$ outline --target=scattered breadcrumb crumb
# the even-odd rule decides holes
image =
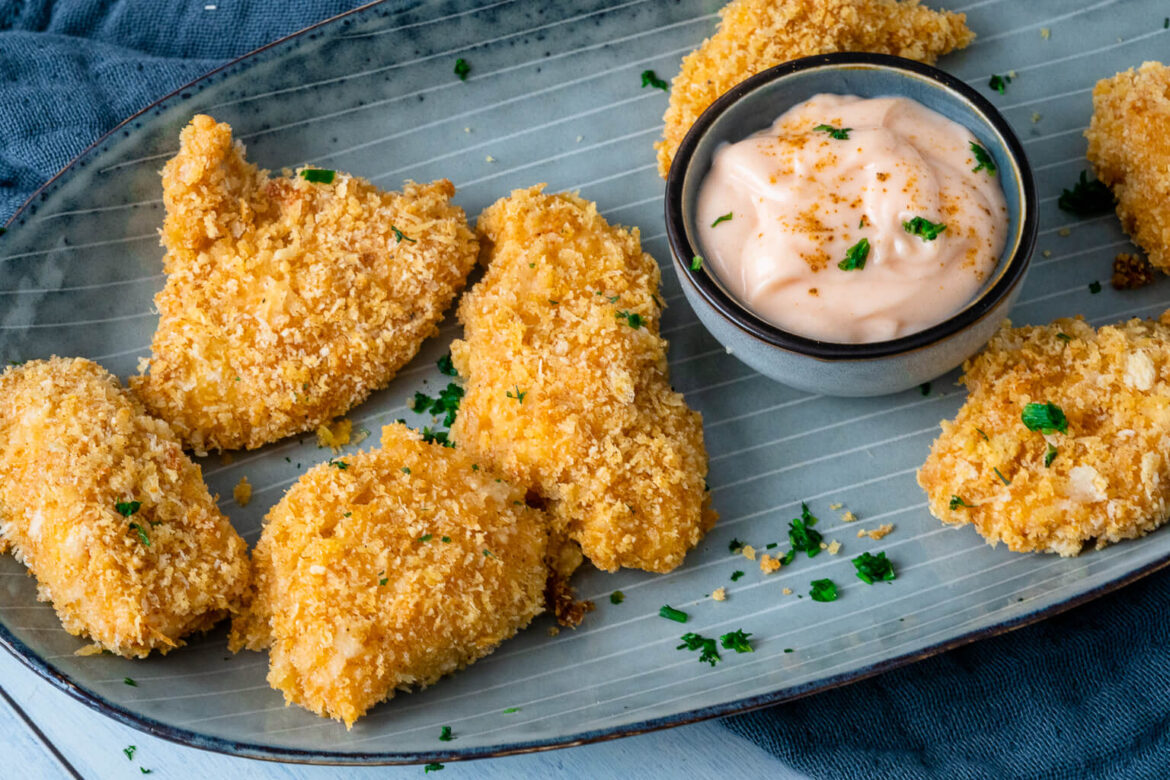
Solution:
[[[1031,122],[1034,124],[1038,123],[1043,119],[1042,115],[1038,112],[1033,112],[1031,115]]]
[[[85,657],[99,655],[104,652],[102,645],[95,642],[83,646],[74,651],[73,656]]]
[[[1061,228],[1057,233],[1062,237],[1067,237],[1072,234],[1070,228]]]
[[[770,574],[780,569],[781,567],[781,561],[766,553],[761,556],[759,565],[761,571],[765,574]]]
[[[485,158],[485,162],[489,163],[493,163],[496,162],[496,158],[495,158],[491,155],[487,155]]]
[[[874,540],[880,540],[893,531],[893,524],[883,524],[872,530],[859,529],[857,536],[859,538],[868,537]]]
[[[360,444],[362,442],[370,436],[370,431],[364,428],[359,428],[357,432],[351,434],[349,444],[354,445]]]
[[[1046,258],[1050,258],[1053,254],[1051,250],[1047,249],[1043,250],[1042,255]]]
[[[828,546],[828,553],[831,555],[837,555],[840,551],[842,547],[841,543],[837,540],[833,540]]]
[[[1095,329],[1080,318],[1055,320],[1051,325],[1000,329],[983,352],[966,364],[963,379],[969,395],[954,420],[942,422],[942,430],[917,478],[929,497],[931,514],[949,524],[971,524],[993,545],[1001,541],[1016,552],[1053,552],[1072,557],[1093,544],[1099,548],[1120,540],[1139,537],[1162,525],[1170,510],[1170,456],[1165,445],[1170,432],[1170,312],[1155,321],[1132,320]],[[1058,404],[1067,420],[1067,433],[1044,434],[1025,428],[1020,416],[1027,402]],[[979,428],[991,439],[987,441],[974,429]]]
[[[1113,274],[1111,280],[1111,284],[1114,289],[1121,290],[1137,289],[1153,283],[1155,279],[1153,267],[1140,256],[1129,253],[1120,253],[1115,256],[1113,264]]]
[[[551,637],[555,637],[559,635],[560,631],[560,627],[556,625],[552,625],[547,630],[547,635]]]
[[[725,601],[727,596],[725,587],[721,587],[713,591],[711,595],[714,600],[720,602]]]
[[[782,589],[782,594],[785,595],[791,595],[793,592],[791,588],[787,587],[786,587]]]
[[[242,476],[233,489],[233,498],[236,504],[242,508],[247,506],[250,503],[252,495],[252,487],[248,480],[247,476]]]
[[[1050,28],[1046,27],[1040,28],[1040,35],[1042,39],[1047,40],[1050,38],[1051,32]]]
[[[694,52],[686,56],[672,84],[662,140],[657,143],[659,172],[664,178],[682,138],[702,112],[721,95],[750,76],[787,61],[802,57],[841,51],[859,51],[891,54],[933,64],[938,56],[971,43],[975,36],[967,27],[965,14],[938,12],[914,2],[890,0],[735,0],[721,10],[719,29]]]
[[[830,510],[837,511],[844,507],[842,503],[834,503],[829,505]]]
[[[318,448],[329,447],[336,453],[345,445],[350,443],[350,436],[352,428],[352,424],[350,420],[344,418],[330,423],[324,423],[316,428]]]
[[[846,511],[842,516],[842,521],[847,523],[851,523],[857,521],[858,519],[857,515],[851,511]]]
[[[230,465],[234,462],[234,456],[229,452],[222,452],[220,458],[221,464],[225,466]]]
[[[1151,265],[1170,272],[1170,201],[1167,197],[1166,171],[1170,166],[1170,144],[1165,130],[1170,121],[1170,68],[1158,62],[1145,62],[1137,71],[1131,69],[1098,82],[1093,91],[1094,113],[1085,135],[1089,142],[1087,155],[1099,179],[1111,188],[1117,199],[1117,213],[1125,230],[1146,253]]]
[[[754,548],[750,545],[744,545],[741,549],[741,554],[746,558],[750,560],[756,560],[756,552]]]
[[[364,400],[374,389],[384,386],[432,334],[476,261],[477,243],[462,210],[450,203],[455,187],[446,179],[427,184],[407,183],[402,193],[384,192],[363,179],[327,170],[328,181],[310,181],[300,175],[273,178],[245,159],[243,145],[233,140],[230,126],[198,114],[182,132],[179,153],[164,166],[162,184],[166,213],[162,235],[166,284],[154,299],[159,316],[147,372],[130,379],[133,390],[153,414],[167,421],[188,447],[196,451],[254,448],[289,435],[313,430]]]

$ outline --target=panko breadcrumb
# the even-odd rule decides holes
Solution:
[[[542,612],[546,575],[547,521],[524,503],[525,488],[495,478],[461,450],[422,442],[416,432],[396,423],[383,429],[382,448],[341,458],[316,466],[300,478],[267,516],[260,541],[253,554],[254,582],[249,606],[233,625],[230,644],[232,650],[270,648],[269,684],[284,693],[286,701],[352,725],[359,716],[400,689],[425,686],[487,654]]]
[[[656,295],[661,272],[652,257],[642,252],[637,232],[610,226],[598,213],[595,205],[571,194],[547,195],[540,186],[515,192],[486,209],[477,222],[487,269],[484,278],[462,300],[459,312],[466,336],[452,345],[453,363],[466,382],[466,391],[450,436],[459,446],[492,462],[513,480],[542,494],[558,531],[566,533],[597,567],[611,571],[623,566],[664,573],[678,566],[714,521],[705,490],[707,463],[700,418],[669,385],[665,342],[658,334],[661,305]]]
[[[38,599],[51,602],[68,633],[92,639],[102,648],[126,657],[145,657],[152,649],[165,653],[182,644],[182,636],[212,627],[237,604],[248,584],[249,568],[244,542],[218,510],[201,477],[201,469],[187,458],[168,424],[150,417],[116,378],[90,360],[54,358],[9,368],[0,378],[0,547],[10,547],[38,581]]]
[[[427,185],[408,183],[402,194],[383,192],[366,181],[337,171],[329,183],[311,182],[298,175],[274,178],[245,161],[242,144],[232,142],[231,127],[200,114],[182,131],[180,152],[163,169],[163,191],[167,214],[162,235],[166,284],[155,300],[160,316],[147,373],[130,381],[149,410],[167,421],[193,450],[250,448],[320,426],[365,399],[371,391],[385,385],[431,334],[475,263],[477,244],[462,211],[448,202],[455,190],[445,179]]]
[[[1136,72],[1132,69],[1098,82],[1093,91],[1094,113],[1085,135],[1088,140],[1088,156],[1099,179],[1110,187],[1117,200],[1116,210],[1124,229],[1146,252],[1151,264],[1170,273],[1170,165],[1170,137],[1166,134],[1170,123],[1170,69],[1158,62],[1146,62]]]
[[[1053,552],[1072,557],[1090,543],[1100,548],[1112,542],[1144,535],[1166,521],[1170,476],[1170,312],[1158,322],[1135,320],[1095,330],[1079,318],[1058,320],[1047,326],[1001,329],[984,352],[964,365],[968,398],[953,421],[943,421],[942,430],[917,478],[927,493],[932,514],[949,524],[971,523],[993,546],[1000,541],[1017,552]],[[1030,431],[1020,418],[1027,403],[1057,404],[1067,419],[1067,433]]]
[[[716,33],[685,58],[671,86],[663,139],[657,143],[659,173],[665,178],[678,145],[700,114],[720,96],[749,77],[784,62],[806,56],[845,51],[885,53],[933,64],[939,56],[969,44],[975,36],[965,25],[965,14],[933,11],[913,0],[735,0],[720,11],[721,23]]]

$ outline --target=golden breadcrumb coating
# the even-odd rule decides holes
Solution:
[[[1158,322],[1135,320],[1095,330],[1081,319],[1061,319],[1047,326],[1002,329],[983,352],[966,364],[963,380],[970,394],[954,421],[946,421],[917,479],[928,494],[931,513],[948,524],[971,523],[993,546],[1000,541],[1016,552],[1054,552],[1075,557],[1088,542],[1100,548],[1112,542],[1145,535],[1166,520],[1170,478],[1170,312]],[[1056,404],[1067,418],[1067,434],[1030,431],[1021,420],[1022,410],[1030,402]],[[1044,464],[1050,443],[1057,451],[1049,466]]]
[[[1117,200],[1117,213],[1125,230],[1146,252],[1151,263],[1166,272],[1170,272],[1170,139],[1166,130],[1170,127],[1170,69],[1158,62],[1146,62],[1136,72],[1132,69],[1098,82],[1093,91],[1094,114],[1085,135],[1088,140],[1088,158],[1094,166],[1098,178],[1111,188]]]
[[[397,423],[383,428],[382,449],[347,456],[308,470],[269,513],[254,555],[253,596],[247,611],[233,622],[231,649],[270,647],[269,683],[284,693],[286,701],[352,725],[356,719],[400,688],[427,685],[491,652],[543,610],[548,522],[524,503],[524,488],[496,478],[461,450],[422,442],[417,433]]]
[[[182,644],[181,636],[213,626],[240,600],[248,584],[249,568],[244,542],[218,510],[201,477],[200,468],[189,460],[168,425],[147,415],[136,399],[110,374],[92,361],[54,358],[9,368],[0,378],[0,546],[10,546],[37,579],[39,600],[51,602],[68,633],[90,638],[116,655],[144,657],[154,648],[164,653]]]
[[[653,258],[642,252],[637,232],[609,226],[592,204],[572,194],[546,195],[540,186],[515,192],[486,209],[477,222],[488,272],[460,303],[459,316],[465,327],[465,340],[452,344],[453,363],[466,382],[466,392],[450,435],[460,446],[494,464],[512,479],[537,491],[546,501],[557,530],[577,542],[596,567],[612,571],[624,565],[663,573],[677,567],[714,521],[704,493],[707,462],[700,418],[669,385],[665,341],[658,335],[661,304],[656,295],[661,274]]]
[[[167,283],[154,301],[161,315],[147,374],[130,380],[149,410],[166,420],[194,450],[252,448],[329,422],[387,383],[431,335],[474,264],[478,246],[461,209],[448,203],[455,190],[446,179],[427,185],[408,183],[403,194],[383,192],[366,181],[337,171],[332,183],[313,183],[298,175],[274,178],[244,160],[242,144],[233,144],[230,127],[200,114],[182,131],[180,152],[163,169],[163,186],[167,215],[162,236]]]
[[[734,0],[720,11],[721,23],[716,33],[685,58],[671,86],[669,106],[664,116],[664,140],[657,142],[659,172],[665,179],[675,153],[684,136],[703,111],[728,90],[753,75],[787,61],[806,56],[845,51],[885,53],[933,64],[939,56],[968,45],[975,37],[965,24],[966,14],[934,11],[911,0]]]

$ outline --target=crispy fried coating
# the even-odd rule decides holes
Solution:
[[[934,11],[911,0],[735,0],[721,10],[721,22],[717,32],[683,60],[682,66],[672,83],[663,139],[657,143],[659,172],[665,179],[677,148],[694,122],[709,105],[737,84],[766,69],[799,57],[843,51],[886,53],[933,64],[939,56],[969,44],[975,36],[965,25],[966,14]]]
[[[250,606],[233,624],[231,649],[270,647],[269,683],[284,693],[286,701],[352,725],[357,718],[401,688],[427,685],[489,653],[543,610],[548,522],[524,503],[524,488],[499,480],[462,451],[422,442],[416,432],[396,423],[383,429],[382,448],[320,464],[306,473],[268,514],[260,541],[253,553],[254,583]]]
[[[1093,91],[1094,114],[1085,135],[1089,142],[1087,156],[1094,166],[1098,178],[1110,187],[1117,199],[1116,209],[1124,229],[1146,252],[1151,264],[1170,274],[1170,134],[1170,69],[1158,62],[1146,62],[1136,72],[1132,69],[1098,82]]]
[[[217,508],[202,479],[200,468],[189,460],[168,425],[147,415],[136,399],[109,373],[89,360],[53,358],[8,369],[0,378],[0,543],[11,548],[37,579],[39,600],[51,602],[68,633],[89,638],[116,655],[144,657],[154,648],[164,653],[182,644],[182,636],[212,627],[238,603],[248,585],[249,567],[244,542]]]
[[[474,264],[478,246],[461,209],[448,203],[455,190],[446,179],[426,185],[408,183],[403,194],[383,192],[364,180],[337,171],[331,183],[313,183],[300,176],[272,178],[244,160],[242,144],[233,144],[230,127],[200,114],[182,132],[181,150],[163,169],[163,186],[167,215],[162,236],[167,283],[155,300],[160,316],[148,373],[130,381],[150,411],[166,420],[193,450],[253,448],[295,433],[312,430],[343,413],[389,381],[432,333]]]
[[[658,335],[661,304],[656,295],[661,274],[653,258],[642,252],[637,232],[608,225],[592,204],[572,194],[546,195],[540,186],[515,192],[486,209],[477,222],[488,272],[460,303],[459,315],[466,338],[451,345],[454,365],[466,381],[466,392],[450,435],[460,446],[486,459],[517,482],[531,487],[545,499],[557,531],[576,541],[595,566],[611,571],[623,566],[662,572],[675,568],[715,521],[705,499],[707,463],[700,418],[669,385],[665,341]]]
[[[936,517],[950,524],[971,523],[993,546],[1000,541],[1016,552],[1052,552],[1075,557],[1088,543],[1100,548],[1110,543],[1144,535],[1166,521],[1170,488],[1170,316],[1167,312],[1158,322],[1136,320],[1095,330],[1079,318],[1058,320],[1048,326],[1001,329],[984,351],[964,366],[969,397],[954,420],[945,422],[918,477]],[[1057,404],[1068,419],[1067,434],[1028,430],[1020,416],[1029,402]]]

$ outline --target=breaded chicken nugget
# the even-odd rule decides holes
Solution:
[[[609,226],[594,205],[572,194],[546,195],[540,186],[515,192],[486,209],[477,222],[488,272],[460,303],[459,317],[465,328],[465,340],[452,344],[453,364],[466,380],[466,391],[450,435],[460,446],[488,460],[517,482],[534,488],[547,502],[558,532],[567,534],[597,567],[612,571],[624,565],[663,573],[677,567],[715,520],[706,507],[705,479],[707,463],[700,418],[669,385],[665,342],[658,334],[661,305],[656,296],[661,273],[653,258],[642,252],[637,232]]]
[[[934,11],[910,0],[735,0],[721,10],[722,21],[716,33],[685,59],[672,84],[663,140],[657,142],[659,173],[665,178],[678,145],[702,112],[729,89],[753,75],[784,62],[806,56],[844,51],[887,53],[932,64],[940,56],[970,43],[975,35],[965,26],[965,14]]]
[[[87,360],[54,358],[10,368],[0,378],[0,535],[38,580],[38,598],[52,603],[68,633],[88,637],[118,655],[144,657],[154,648],[164,653],[182,644],[183,635],[212,627],[240,600],[248,584],[249,566],[243,541],[218,510],[201,477],[200,468],[189,460],[168,425],[147,415],[137,400],[100,366]]]
[[[1098,547],[1151,532],[1166,520],[1170,493],[1170,312],[1159,322],[1135,320],[1095,330],[1081,319],[1061,319],[1048,326],[1001,329],[983,352],[964,366],[968,398],[953,422],[946,421],[918,477],[936,517],[950,524],[971,523],[993,546],[1000,541],[1016,552],[1052,552],[1075,557],[1088,542]],[[1025,414],[1027,404],[1054,404],[1057,410],[1034,406]]]
[[[366,181],[339,172],[302,170],[301,175],[274,179],[244,160],[242,145],[232,142],[230,127],[201,114],[182,132],[181,150],[162,171],[167,216],[162,236],[167,283],[155,300],[160,316],[148,373],[130,381],[150,411],[165,419],[194,450],[250,448],[319,426],[365,399],[372,390],[385,385],[431,334],[475,263],[477,244],[461,210],[448,202],[455,189],[446,179],[427,185],[408,183],[403,194],[382,192]]]
[[[1146,252],[1152,264],[1170,274],[1170,132],[1170,69],[1158,62],[1146,62],[1136,72],[1132,69],[1098,82],[1093,91],[1094,113],[1085,135],[1089,142],[1087,156],[1094,166],[1098,178],[1111,188],[1117,200],[1116,210],[1125,230]]]
[[[399,687],[427,685],[491,652],[543,610],[545,578],[546,520],[524,503],[524,488],[494,478],[462,450],[421,442],[417,433],[398,423],[383,429],[382,448],[322,464],[307,472],[270,512],[254,554],[253,598],[247,612],[232,625],[231,648],[270,649],[269,681],[285,698],[321,715],[343,720],[348,727],[376,703],[391,698]]]

